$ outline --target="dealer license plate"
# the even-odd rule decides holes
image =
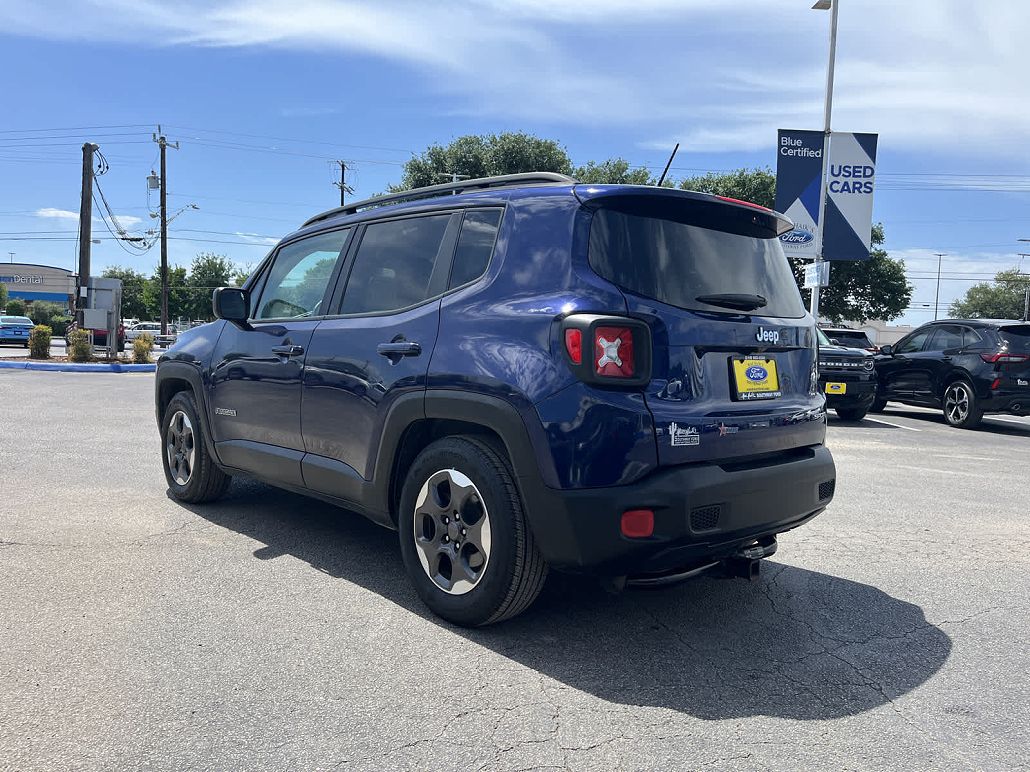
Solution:
[[[770,399],[782,396],[779,385],[776,365],[776,361],[771,358],[733,358],[732,363],[737,400],[746,400]]]
[[[846,395],[847,387],[846,383],[834,382],[827,382],[825,385],[825,393],[829,395]]]

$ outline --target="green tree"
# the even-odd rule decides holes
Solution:
[[[211,299],[212,293],[215,288],[229,285],[237,268],[227,256],[211,253],[199,253],[193,260],[186,282],[189,294],[186,303],[186,315],[191,319],[201,319],[208,320],[213,318]]]
[[[1025,294],[1030,285],[1030,274],[1021,273],[1017,268],[997,272],[993,282],[979,283],[969,288],[961,299],[953,303],[950,312],[952,316],[962,318],[1022,319],[1025,308]]]
[[[621,158],[611,158],[599,163],[590,161],[585,165],[576,168],[571,175],[581,182],[593,184],[618,184],[651,185],[656,184],[656,180],[644,166],[631,170],[629,162]]]
[[[168,297],[169,319],[173,320],[182,317],[187,317],[188,306],[190,291],[187,285],[187,268],[180,266],[170,266],[168,270],[168,277],[169,293]],[[160,269],[156,268],[152,276],[147,279],[144,289],[144,298],[148,318],[156,320],[160,319],[161,309],[161,284]]]
[[[913,287],[906,279],[904,261],[892,259],[883,247],[885,236],[882,224],[874,224],[872,231],[872,247],[870,259],[865,261],[834,261],[831,266],[830,285],[822,290],[820,298],[820,317],[839,324],[847,321],[864,322],[870,318],[890,320],[901,315],[909,305]],[[683,180],[679,188],[735,198],[772,208],[775,201],[776,178],[770,169],[740,169],[722,174],[711,173]],[[792,259],[791,264],[799,287],[806,299],[811,291],[803,289],[805,261]]]
[[[8,291],[7,287],[5,283],[0,283],[0,309],[5,308],[7,303],[8,297]]]
[[[28,316],[36,324],[50,326],[55,318],[63,317],[65,312],[65,308],[62,304],[46,301],[36,300],[28,307]]]
[[[390,188],[393,192],[447,182],[453,173],[473,178],[526,172],[545,171],[569,174],[573,168],[565,148],[555,141],[543,139],[521,132],[509,132],[500,134],[460,136],[446,146],[435,144],[405,164],[403,178],[400,184]]]
[[[106,278],[120,279],[122,283],[122,305],[121,312],[123,318],[134,318],[143,320],[153,318],[146,302],[145,290],[148,279],[143,273],[130,268],[115,265],[109,266],[103,271],[102,276]]]
[[[6,314],[14,316],[26,316],[26,304],[21,300],[16,298],[8,301],[6,305]]]

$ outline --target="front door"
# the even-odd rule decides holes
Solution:
[[[910,401],[915,397],[916,381],[918,377],[914,368],[915,362],[914,356],[921,352],[933,329],[916,331],[900,341],[891,353],[890,357],[877,364],[886,399],[895,399],[901,401]]]
[[[249,330],[226,322],[212,358],[211,388],[212,434],[222,463],[291,485],[303,485],[300,463],[304,448],[301,427],[301,383],[304,364],[312,336],[320,322],[348,230],[328,232],[294,241],[280,248],[253,289]]]

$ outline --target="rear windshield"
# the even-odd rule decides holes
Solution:
[[[628,291],[685,309],[721,313],[735,313],[726,307],[699,301],[698,296],[728,294],[761,295],[767,302],[751,313],[772,316],[798,318],[805,314],[799,291],[778,239],[750,237],[659,218],[634,215],[603,208],[595,213],[591,227],[589,262],[598,274]]]
[[[29,318],[17,316],[5,316],[0,318],[0,323],[13,324],[26,324],[30,325],[34,323]]]
[[[1003,327],[999,329],[999,334],[1005,342],[1009,351],[1025,353],[1030,353],[1030,325],[1013,326]]]

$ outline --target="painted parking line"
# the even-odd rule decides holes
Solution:
[[[1002,421],[1007,423],[1011,423],[1023,426],[1023,427],[1030,428],[1030,422],[1018,417],[1012,416],[990,415],[985,417],[986,419],[993,420]]]
[[[895,423],[878,418],[875,418],[868,415],[863,419],[873,422],[915,432],[920,432],[924,430]]]

